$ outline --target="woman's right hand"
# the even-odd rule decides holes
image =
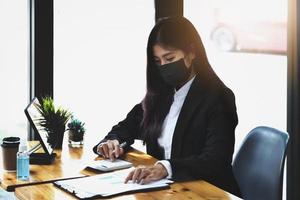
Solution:
[[[124,149],[119,147],[121,146],[120,145],[118,140],[106,140],[108,141],[99,144],[97,148],[97,152],[105,158],[110,159],[112,161],[113,161],[117,158],[123,155],[124,153]]]

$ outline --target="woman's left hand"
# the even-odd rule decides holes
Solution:
[[[125,180],[125,184],[126,183],[130,180],[132,180],[133,183],[145,184],[149,183],[153,181],[159,180],[165,178],[168,174],[166,169],[162,164],[158,163],[156,165],[152,166],[140,166],[136,167],[133,171],[131,171]]]

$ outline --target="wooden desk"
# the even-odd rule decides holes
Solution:
[[[148,200],[160,200],[165,199],[180,200],[184,200],[186,199],[191,200],[195,199],[204,200],[240,200],[240,198],[234,196],[208,183],[209,182],[198,180],[200,181],[191,181],[171,184],[171,188],[164,190],[149,192],[145,192],[126,195],[122,195],[112,198],[115,199],[122,199]],[[57,188],[52,184],[42,184],[30,186],[16,188],[15,193],[17,197],[21,200],[26,200],[37,199],[41,200],[52,199],[77,199],[69,194]],[[137,151],[132,151],[125,156],[125,160],[132,162],[135,166],[141,164],[146,165],[150,165],[156,163],[156,159],[150,156]],[[105,186],[100,186],[98,187],[105,190]]]
[[[56,151],[58,155],[53,165],[30,165],[30,181],[26,182],[19,182],[16,180],[15,173],[3,173],[3,180],[1,184],[2,187],[9,190],[15,189],[15,194],[20,200],[45,199],[75,199],[73,196],[55,187],[52,183],[55,180],[99,174],[100,172],[91,171],[85,169],[88,163],[96,158],[91,149],[91,145],[85,144],[83,148],[72,148],[65,145],[63,147],[63,151],[60,150]],[[204,181],[192,181],[172,184],[170,189],[143,193],[138,193],[127,195],[121,195],[112,199],[138,199],[142,200],[155,199],[159,200],[163,199],[182,200],[186,199],[215,200],[240,200],[239,198],[232,195]],[[124,159],[131,162],[136,166],[141,164],[146,165],[154,164],[157,160],[150,156],[141,152],[134,150],[125,155]],[[108,186],[99,186],[103,189]]]
[[[131,194],[125,195],[121,195],[111,199],[118,200],[242,200],[204,181],[191,181],[193,182],[177,183],[172,184],[170,189],[148,192]],[[70,199],[75,200],[76,198],[69,194],[63,191],[48,183],[49,184],[43,184],[16,188],[15,193],[17,197],[21,200],[33,200],[37,199],[42,200],[50,200],[55,199],[59,200],[64,199]],[[105,189],[103,185],[101,189]]]

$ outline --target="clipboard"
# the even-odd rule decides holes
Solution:
[[[142,185],[135,183],[129,183],[125,184],[124,181],[129,171],[127,168],[126,170],[122,170],[115,172],[108,173],[86,177],[66,180],[56,181],[52,184],[57,187],[71,194],[79,199],[85,199],[104,198],[111,197],[123,194],[127,194],[139,192],[144,192],[158,190],[166,189],[171,188],[169,184],[173,183],[173,181],[166,179],[154,182],[148,184]]]

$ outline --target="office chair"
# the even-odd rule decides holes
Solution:
[[[252,129],[245,139],[234,160],[233,165],[233,172],[240,189],[242,195],[245,200],[278,200],[282,199],[282,188],[283,176],[284,162],[286,154],[286,149],[289,137],[287,133],[268,127],[261,126]]]

